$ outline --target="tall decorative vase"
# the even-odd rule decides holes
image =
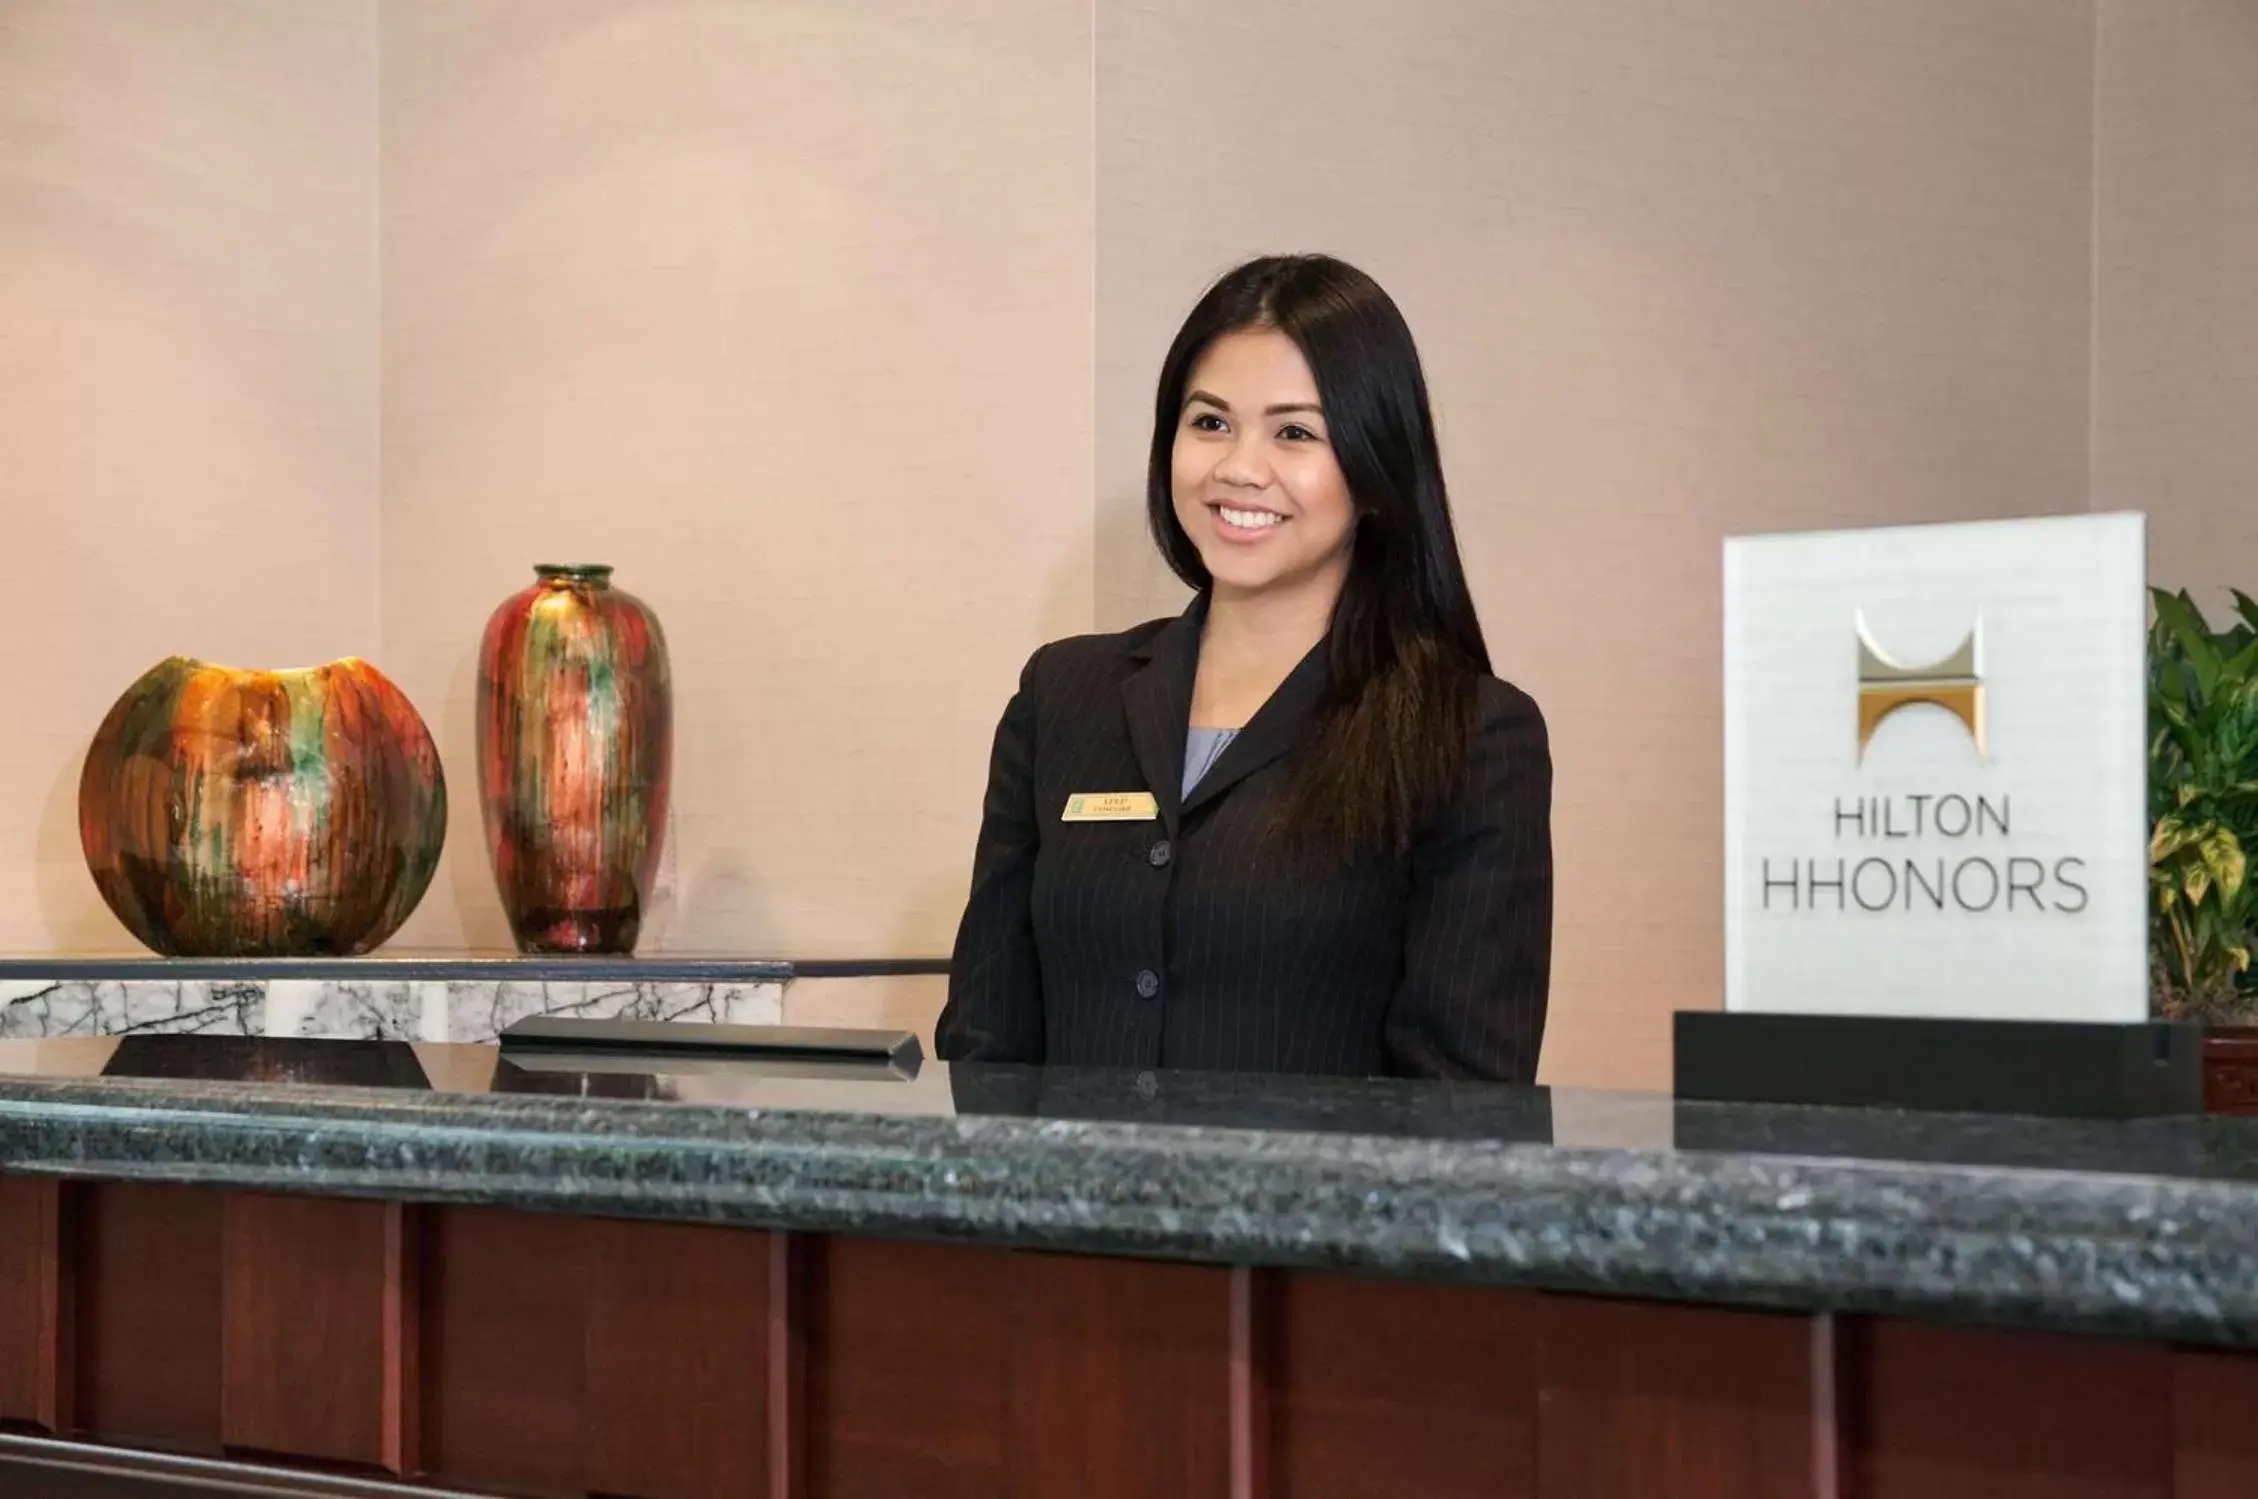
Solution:
[[[99,892],[136,939],[160,954],[186,956],[356,955],[378,946],[398,929],[423,896],[441,855],[446,825],[445,784],[434,742],[408,698],[374,667],[351,657],[302,671],[241,671],[174,656],[146,672],[117,701],[95,734],[82,769],[78,809],[82,847]]]
[[[671,771],[672,708],[668,657],[661,625],[646,605],[610,584],[610,566],[540,565],[533,585],[502,603],[484,629],[477,679],[477,747],[484,833],[503,904],[520,950],[530,953],[631,953],[640,935],[664,838]]]

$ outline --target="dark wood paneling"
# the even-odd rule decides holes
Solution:
[[[2172,1353],[2160,1345],[1883,1321],[1846,1324],[1842,1330],[1842,1435],[1845,1499],[2164,1499],[2172,1493]]]
[[[2174,1455],[2175,1499],[2247,1499],[2258,1494],[2258,1355],[2181,1350],[2173,1355]]]
[[[580,1220],[491,1209],[425,1209],[422,1226],[422,1441],[425,1471],[443,1481],[544,1494],[580,1491],[586,1432],[585,1365],[587,1277]]]
[[[1396,1492],[1448,1499],[1458,1495],[1511,1499],[1535,1493],[1538,1301],[1534,1293],[1389,1283],[1299,1272],[1277,1278],[1258,1300],[1257,1323],[1268,1323],[1270,1406],[1270,1487],[1277,1499],[1342,1499]]]
[[[768,1292],[765,1305],[766,1333],[765,1387],[768,1447],[768,1494],[781,1499],[798,1499],[806,1493],[806,1401],[807,1349],[805,1293],[811,1241],[804,1235],[773,1233],[768,1236]]]
[[[215,1453],[221,1446],[221,1319],[222,1197],[214,1192],[182,1187],[109,1183],[72,1186],[65,1191],[76,1226],[76,1427],[103,1440]]]
[[[859,1499],[912,1493],[939,1499],[1226,1495],[1231,1492],[1231,1272],[1222,1269],[867,1240],[814,1242],[805,1283],[809,1499]]]
[[[771,1406],[769,1387],[772,1240],[764,1233],[690,1226],[580,1220],[485,1209],[431,1209],[423,1230],[423,1445],[426,1472],[437,1481],[493,1486],[528,1493],[620,1493],[661,1498],[768,1493],[771,1418],[793,1416],[788,1397]],[[794,1359],[788,1341],[778,1359],[788,1372]]]
[[[766,1233],[695,1226],[588,1222],[587,1231],[587,1487],[592,1490],[673,1499],[763,1495],[768,1478],[768,1305],[771,1243]]]
[[[29,1425],[53,1432],[70,1428],[69,1340],[65,1333],[70,1280],[64,1248],[59,1186],[53,1182],[0,1176],[0,1423]]]
[[[385,1266],[380,1322],[384,1342],[380,1418],[381,1466],[393,1474],[411,1475],[421,1471],[421,1274],[420,1209],[401,1204],[388,1204],[384,1238]]]
[[[1008,1493],[1014,1499],[1039,1499],[1070,1494],[1085,1499],[1160,1499],[1227,1494],[1230,1488],[1230,1271],[1216,1268],[1067,1256],[1021,1255],[1012,1264],[1012,1343],[1006,1419]]]
[[[222,1434],[227,1447],[401,1471],[413,1464],[401,1448],[399,1392],[387,1382],[403,1373],[399,1249],[404,1209],[397,1205],[315,1198],[237,1194],[228,1196],[224,1207],[222,1307]]]
[[[1538,1303],[1539,1493],[1549,1499],[1810,1499],[1821,1493],[1826,1391],[1812,1340],[1823,1328],[1808,1317],[1545,1294]]]
[[[1266,1499],[1271,1493],[1274,1326],[1273,1272],[1234,1266],[1228,1284],[1228,1446],[1231,1499]]]
[[[861,1239],[823,1239],[809,1244],[804,1296],[807,1351],[808,1499],[887,1499],[910,1493],[929,1499],[997,1499],[1003,1490],[1010,1338],[1009,1255],[994,1250]]]

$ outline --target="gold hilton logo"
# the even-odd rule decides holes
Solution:
[[[1899,709],[1919,703],[1939,707],[1954,715],[1968,730],[1980,755],[1988,760],[1985,711],[1985,690],[1980,670],[1980,618],[1957,649],[1940,660],[1925,665],[1905,666],[1892,659],[1874,642],[1862,614],[1856,620],[1858,643],[1858,743],[1861,762],[1880,723]]]

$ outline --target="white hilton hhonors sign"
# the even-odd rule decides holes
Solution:
[[[1732,539],[1724,549],[1727,1003],[1730,1010],[2131,1022],[2146,1018],[2145,524],[2139,515],[2095,515]]]

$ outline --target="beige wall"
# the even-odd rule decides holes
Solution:
[[[355,653],[377,660],[376,457],[375,16],[373,0],[242,0],[223,6],[168,0],[10,0],[0,11],[0,592],[9,600],[12,721],[0,739],[0,951],[113,950],[132,946],[86,876],[76,832],[76,782],[88,738],[114,699],[145,669],[174,652],[244,667],[293,667]]]
[[[1241,0],[1224,26],[1202,0],[1099,7],[1099,602],[1101,623],[1115,626],[1176,604],[1149,561],[1136,499],[1154,372],[1176,324],[1206,278],[1249,252],[1322,247],[1361,263],[1399,296],[1429,365],[1464,548],[1498,668],[1534,693],[1553,726],[1559,904],[1545,1077],[1558,1082],[1667,1085],[1670,1011],[1721,1004],[1720,539],[1735,532],[2070,510],[2086,507],[2093,42],[2089,10],[2054,0],[1983,0],[1845,7],[1751,0],[1512,6],[1453,0],[1408,29],[1389,7],[1331,6],[1322,27],[1289,0]]]
[[[2258,4],[2251,0],[2101,0],[2094,415],[2094,493],[2096,508],[2144,509],[2150,516],[2150,571],[2157,584],[2196,589],[2217,622],[2227,585],[2258,595]]]
[[[946,953],[961,908],[993,721],[1034,643],[1088,626],[1091,611],[1089,15],[1082,0],[663,5],[617,0],[393,0],[383,8],[384,637],[403,684],[428,710],[459,786],[446,863],[402,946],[507,945],[477,832],[470,698],[480,626],[537,560],[602,560],[660,613],[671,640],[678,702],[673,894],[647,949],[834,957]]]

